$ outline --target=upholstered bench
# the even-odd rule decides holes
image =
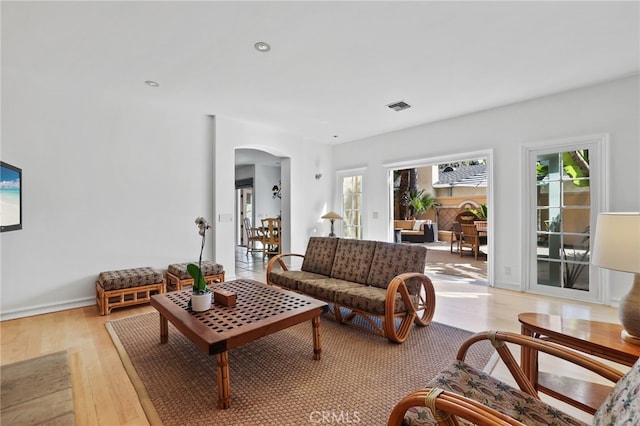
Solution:
[[[165,280],[162,273],[149,267],[141,267],[129,269],[101,272],[98,276],[96,283],[96,300],[101,315],[106,315],[110,313],[112,308],[147,303],[150,301],[151,294],[164,293],[165,285]]]
[[[197,264],[197,262],[186,262],[182,263],[172,264],[168,266],[167,277],[167,291],[182,290],[184,286],[189,286],[193,285],[193,278],[188,274],[187,267],[189,263]],[[202,261],[201,267],[205,280],[209,284],[215,282],[223,282],[225,278],[225,272],[223,266],[212,261]]]

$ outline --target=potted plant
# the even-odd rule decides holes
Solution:
[[[198,265],[191,263],[187,265],[187,271],[194,281],[192,288],[192,293],[189,305],[192,311],[201,312],[210,309],[211,305],[212,294],[207,285],[201,268],[203,251],[206,239],[206,230],[211,228],[206,220],[202,217],[197,217],[195,222],[199,230],[199,234],[202,238],[201,243],[201,247]]]
[[[414,217],[416,217],[421,213],[431,208],[439,207],[437,206],[441,205],[434,199],[430,193],[426,193],[424,189],[418,190],[414,188],[410,188],[408,196],[408,200]]]
[[[468,211],[474,214],[478,219],[482,221],[486,221],[488,217],[488,212],[487,205],[485,204],[481,204],[479,209],[477,209],[467,208],[466,211]]]

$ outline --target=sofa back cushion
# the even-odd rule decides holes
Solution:
[[[337,246],[335,258],[330,277],[348,281],[365,284],[369,275],[371,265],[373,258],[376,245],[376,241],[345,239],[339,239]]]
[[[338,243],[339,238],[327,237],[310,237],[301,269],[303,271],[330,276],[332,269],[336,252],[336,248]]]
[[[427,251],[427,247],[416,244],[399,244],[383,242],[377,242],[375,251],[369,275],[366,284],[381,288],[387,288],[391,280],[397,275],[408,272],[415,272],[424,273]],[[409,289],[413,292],[411,286],[410,284]]]

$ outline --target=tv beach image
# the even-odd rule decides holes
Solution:
[[[0,226],[6,226],[15,225],[20,223],[20,178],[19,173],[6,167],[2,167],[0,175]]]

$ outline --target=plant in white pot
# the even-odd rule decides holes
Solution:
[[[187,271],[194,281],[192,289],[192,293],[189,305],[192,311],[201,312],[210,309],[211,305],[212,294],[207,285],[201,268],[203,251],[206,239],[206,230],[211,228],[209,224],[203,217],[197,217],[195,222],[199,230],[199,234],[202,238],[201,247],[198,265],[191,263],[187,265]]]

